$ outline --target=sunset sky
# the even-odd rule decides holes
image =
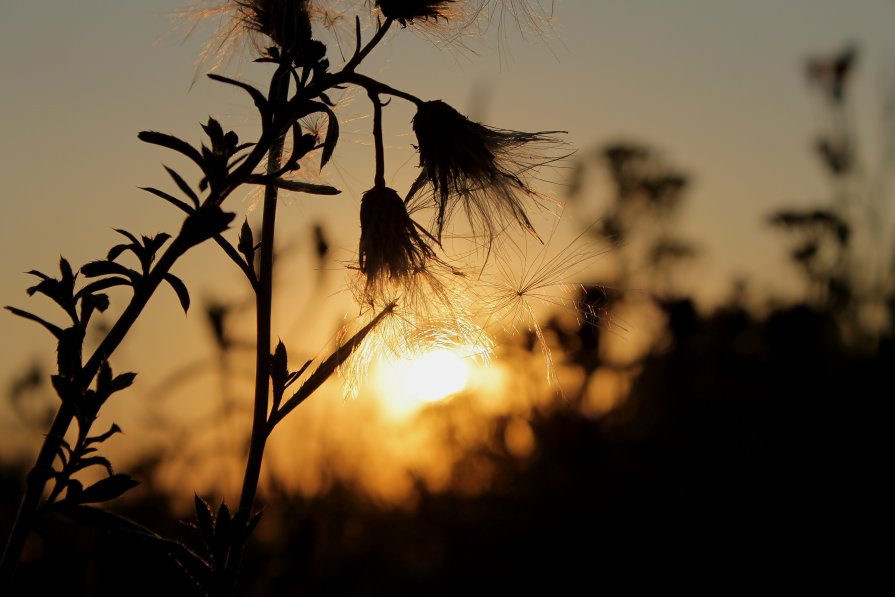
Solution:
[[[883,98],[895,81],[895,3],[889,0],[754,0],[746,2],[731,0],[555,0],[553,30],[544,40],[509,29],[502,45],[495,34],[466,42],[468,50],[439,50],[424,36],[396,29],[361,70],[427,99],[442,98],[477,120],[509,130],[568,130],[567,143],[581,154],[610,141],[629,140],[655,147],[670,164],[694,177],[683,211],[683,232],[703,250],[689,279],[689,291],[710,303],[724,296],[736,276],[745,275],[759,294],[786,288],[789,270],[784,267],[784,245],[762,221],[769,212],[784,205],[808,205],[828,199],[830,185],[811,148],[825,124],[823,106],[806,82],[803,65],[808,56],[830,55],[853,41],[859,49],[855,117],[865,159],[875,165]],[[141,233],[173,232],[182,220],[179,213],[137,189],[141,186],[171,186],[161,165],[184,166],[164,150],[137,141],[139,130],[161,130],[197,143],[204,120],[211,114],[249,138],[255,115],[245,96],[206,79],[197,58],[212,27],[202,27],[189,36],[183,0],[132,1],[94,0],[35,2],[5,0],[0,28],[0,178],[6,211],[0,223],[0,303],[52,313],[23,292],[33,279],[23,273],[34,268],[54,274],[61,254],[77,265],[102,256],[117,240],[113,227]],[[288,198],[281,225],[295,224],[298,244],[309,240],[301,234],[311,222],[323,222],[341,259],[357,249],[359,194],[369,186],[369,121],[362,118],[367,104],[347,101],[343,108],[343,143],[323,179],[344,190],[341,196]],[[4,313],[1,322],[0,381],[5,389],[12,370],[52,351],[51,338],[34,325]],[[197,303],[204,297],[227,293],[238,272],[213,249],[202,249],[174,268],[190,285]],[[386,137],[396,156],[386,164],[389,182],[404,189],[415,173],[408,111],[386,112]],[[147,345],[155,345],[184,321],[172,293],[162,292],[147,313],[173,325],[138,329]],[[257,82],[265,80],[242,55],[223,67],[226,73]],[[240,222],[252,205],[249,199],[231,205]],[[133,367],[137,348],[125,347],[121,359]],[[607,197],[593,191],[594,215]],[[158,357],[161,366],[175,364],[174,356]],[[567,224],[570,231],[588,222]],[[562,171],[551,177],[562,183]]]

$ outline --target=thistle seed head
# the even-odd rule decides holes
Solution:
[[[428,259],[434,257],[434,251],[418,231],[417,226],[409,215],[402,199],[392,188],[376,186],[363,194],[360,211],[361,232],[359,251],[359,269],[366,278],[367,293],[375,293],[385,284],[406,281],[416,273],[424,270]]]
[[[267,36],[280,48],[288,53],[307,44],[311,39],[311,26],[309,14],[309,0],[238,0],[239,14],[247,28]]]
[[[437,21],[439,18],[447,20],[451,15],[449,5],[455,0],[377,0],[376,5],[385,17],[397,20],[403,27],[415,20],[427,20],[432,19]]]
[[[551,156],[549,149],[559,143],[552,132],[528,133],[494,128],[471,121],[442,100],[421,103],[413,120],[413,128],[417,137],[421,172],[408,197],[410,211],[422,207],[434,207],[436,212],[434,234],[440,241],[445,225],[458,207],[463,210],[474,232],[482,233],[489,241],[509,223],[513,222],[537,236],[526,212],[529,202],[539,203],[539,196],[530,185],[530,177],[540,167],[557,160],[561,156]]]

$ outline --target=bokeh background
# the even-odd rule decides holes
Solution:
[[[879,414],[890,395],[892,271],[891,161],[895,130],[895,3],[879,0],[541,2],[551,22],[538,32],[497,13],[487,34],[448,46],[410,29],[392,32],[362,70],[427,99],[444,99],[475,120],[516,131],[562,130],[572,155],[545,179],[543,190],[566,205],[537,219],[552,252],[573,249],[594,256],[563,280],[584,285],[555,288],[558,297],[579,300],[596,318],[542,304],[537,311],[556,364],[554,384],[531,330],[506,331],[490,364],[467,358],[453,376],[466,381],[448,397],[423,393],[411,363],[385,366],[350,400],[336,382],[297,411],[273,438],[262,487],[267,510],[246,569],[247,594],[450,594],[473,584],[507,590],[550,579],[621,582],[620,564],[673,565],[686,575],[748,570],[788,572],[872,572],[882,556],[853,542],[877,524],[876,465],[885,443]],[[135,136],[140,130],[160,130],[196,141],[209,114],[250,139],[256,116],[244,96],[203,77],[210,68],[262,83],[244,50],[220,64],[202,56],[216,23],[197,24],[181,1],[8,2],[0,22],[0,178],[7,211],[0,221],[0,304],[42,310],[25,292],[32,268],[53,273],[61,254],[77,265],[102,256],[117,239],[113,227],[147,234],[178,229],[181,216],[137,188],[168,184],[161,165],[186,166]],[[117,467],[144,483],[112,506],[172,535],[183,535],[195,492],[214,502],[237,500],[250,412],[252,318],[239,272],[211,246],[188,255],[175,269],[190,287],[195,304],[185,318],[173,293],[161,292],[112,361],[116,371],[139,371],[138,383],[107,410],[126,432],[108,444]],[[340,325],[355,314],[344,265],[356,257],[360,194],[370,185],[371,153],[365,98],[341,97],[342,140],[331,167],[311,175],[344,191],[338,197],[285,197],[275,330],[297,354],[310,359],[330,348]],[[2,529],[8,528],[25,471],[35,456],[55,400],[45,380],[54,360],[51,338],[36,326],[7,314],[0,319],[0,456],[4,469]],[[123,582],[140,582],[146,591],[179,581],[163,556],[101,533],[90,533],[56,522],[33,545],[24,579],[48,587],[61,577],[86,594],[115,594]],[[386,110],[387,178],[394,188],[407,188],[416,172],[409,110],[397,105]],[[851,231],[844,248],[824,222],[795,215],[840,214]],[[822,140],[846,145],[850,165],[839,170],[817,149]],[[849,56],[842,99],[830,99],[831,72]],[[237,197],[230,208],[254,224],[255,195]],[[647,178],[672,184],[637,208]],[[650,260],[651,241],[678,242],[664,257]],[[796,254],[813,243],[834,261]],[[329,56],[353,45],[343,30]],[[793,218],[774,227],[768,218],[787,210]],[[629,196],[620,191],[625,176],[639,190]],[[63,559],[69,575],[45,575]]]

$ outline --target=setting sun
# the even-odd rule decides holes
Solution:
[[[467,387],[470,375],[470,366],[467,360],[459,354],[447,349],[440,349],[412,358],[388,361],[382,364],[377,373],[377,391],[382,396],[390,411],[398,415],[407,415],[424,404],[440,400],[461,391]]]

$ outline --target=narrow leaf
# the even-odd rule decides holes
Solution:
[[[190,305],[190,298],[188,290],[184,283],[177,277],[169,273],[165,274],[164,278],[169,284],[175,292],[185,313],[187,313]]]
[[[121,428],[116,424],[113,423],[109,430],[104,433],[97,436],[90,437],[85,440],[85,445],[90,445],[96,443],[101,443],[105,441],[114,434],[122,432]]]
[[[140,187],[140,189],[153,194],[167,201],[187,213],[191,213],[195,209],[185,202],[161,190],[151,187]]]
[[[124,266],[124,265],[111,261],[92,261],[81,267],[81,273],[88,278],[92,278],[101,276],[116,275],[127,277],[134,284],[138,283],[142,278],[141,274]]]
[[[143,131],[138,134],[138,138],[143,141],[152,144],[163,146],[178,152],[189,158],[202,168],[204,169],[204,161],[198,150],[186,142],[178,138],[168,134],[154,131]]]
[[[57,339],[61,339],[63,331],[60,327],[56,326],[33,314],[15,307],[9,306],[4,307],[17,316],[39,323],[52,333]]]
[[[198,208],[200,202],[198,197],[185,180],[174,170],[168,166],[164,166],[165,169],[175,182],[182,192],[192,200],[194,206]]]
[[[319,195],[336,195],[341,193],[340,190],[332,186],[316,184],[293,180],[275,179],[267,182],[267,184],[271,184],[277,187],[297,192],[302,192]]]
[[[99,456],[92,457],[79,459],[72,468],[72,472],[78,471],[93,466],[101,466],[105,468],[110,476],[113,475],[113,471],[111,463],[107,458]]]
[[[236,86],[246,91],[252,98],[255,104],[259,109],[264,117],[266,116],[268,103],[266,98],[262,92],[249,84],[213,73],[209,73],[207,76],[213,80]]]
[[[132,286],[132,282],[128,279],[115,276],[109,277],[94,281],[82,288],[78,295],[93,293],[97,291],[121,285]]]
[[[93,484],[84,489],[77,503],[95,503],[108,501],[118,497],[139,484],[140,483],[128,475],[119,473],[112,475]]]
[[[214,522],[210,507],[206,501],[201,498],[198,494],[194,494],[194,498],[197,520],[197,527],[201,535],[205,541],[208,548],[214,534]]]
[[[332,109],[321,103],[328,117],[328,124],[321,157],[321,168],[323,168],[332,156],[334,152],[339,136],[339,125],[338,120]]]

